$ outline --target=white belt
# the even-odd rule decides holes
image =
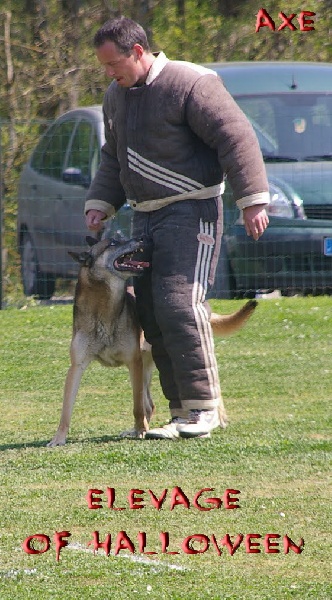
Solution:
[[[157,210],[175,202],[192,199],[206,199],[219,196],[224,192],[225,186],[223,181],[222,183],[189,192],[185,192],[180,194],[158,199],[149,200],[141,202],[136,202],[138,201],[128,199],[127,201],[133,210],[145,212],[149,212]]]

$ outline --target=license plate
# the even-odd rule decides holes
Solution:
[[[325,238],[324,239],[324,255],[327,256],[331,256],[332,258],[332,237],[327,237]]]

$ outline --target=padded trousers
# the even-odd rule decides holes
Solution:
[[[190,409],[211,409],[219,405],[221,397],[218,369],[214,351],[214,340],[209,320],[210,308],[206,301],[206,294],[213,281],[220,251],[222,231],[222,202],[220,197],[206,200],[189,200],[177,202],[152,212],[134,212],[134,237],[143,236],[147,239],[151,266],[142,276],[133,278],[139,319],[147,341],[151,344],[153,357],[159,373],[160,382],[164,395],[169,400],[171,416],[185,416]]]

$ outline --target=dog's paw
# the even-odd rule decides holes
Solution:
[[[138,439],[142,439],[145,437],[146,431],[138,431],[134,428],[133,428],[129,430],[126,430],[120,433],[119,437],[123,438]]]
[[[61,437],[56,435],[47,445],[47,447],[53,447],[60,446],[64,446],[66,442],[66,438]]]

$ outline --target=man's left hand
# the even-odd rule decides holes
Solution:
[[[263,234],[268,225],[269,221],[268,216],[266,212],[265,205],[258,204],[247,207],[243,209],[243,215],[244,225],[248,236],[252,236],[256,241]]]

